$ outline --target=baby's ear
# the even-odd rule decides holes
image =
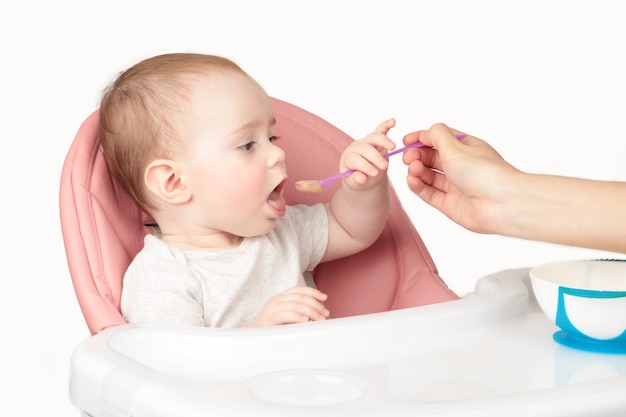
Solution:
[[[144,180],[147,188],[159,198],[168,203],[173,204],[180,204],[188,202],[191,198],[191,191],[187,185],[182,181],[178,164],[175,161],[163,159],[152,161],[145,170]]]

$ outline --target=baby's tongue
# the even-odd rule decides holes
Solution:
[[[273,191],[270,195],[267,201],[269,205],[278,217],[283,217],[286,212],[286,203],[284,198],[278,191]]]

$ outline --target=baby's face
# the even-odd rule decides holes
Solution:
[[[273,229],[277,220],[285,214],[285,202],[281,194],[287,178],[284,151],[274,144],[273,132],[275,121],[268,96],[254,80],[236,72],[213,76],[196,90],[193,100],[187,139],[190,146],[190,153],[183,163],[188,183],[192,190],[193,220],[200,227],[237,236],[255,236],[264,234]]]

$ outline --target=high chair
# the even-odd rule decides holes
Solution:
[[[357,255],[319,265],[312,274],[317,286],[330,296],[326,304],[333,318],[320,322],[252,329],[216,329],[158,324],[126,324],[119,310],[123,273],[140,248],[153,220],[139,209],[110,177],[98,142],[98,111],[86,118],[68,152],[63,169],[60,190],[61,222],[69,269],[79,303],[91,335],[72,353],[70,399],[84,415],[93,417],[140,416],[372,416],[483,416],[518,415],[551,416],[565,409],[567,415],[609,415],[626,407],[626,361],[621,358],[602,358],[600,369],[585,353],[564,351],[550,341],[551,324],[538,310],[527,288],[527,270],[504,271],[479,280],[474,294],[460,299],[441,279],[427,249],[390,186],[391,210],[384,232],[375,244]],[[326,201],[332,193],[308,194],[295,191],[294,180],[323,178],[337,171],[341,152],[353,139],[327,121],[288,102],[272,99],[279,145],[286,151],[289,179],[284,196],[289,204]],[[592,367],[592,376],[576,372]]]

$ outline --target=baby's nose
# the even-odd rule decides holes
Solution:
[[[286,157],[285,153],[283,149],[273,144],[271,144],[270,153],[268,160],[270,166],[273,166],[277,164],[283,164],[285,161]]]

